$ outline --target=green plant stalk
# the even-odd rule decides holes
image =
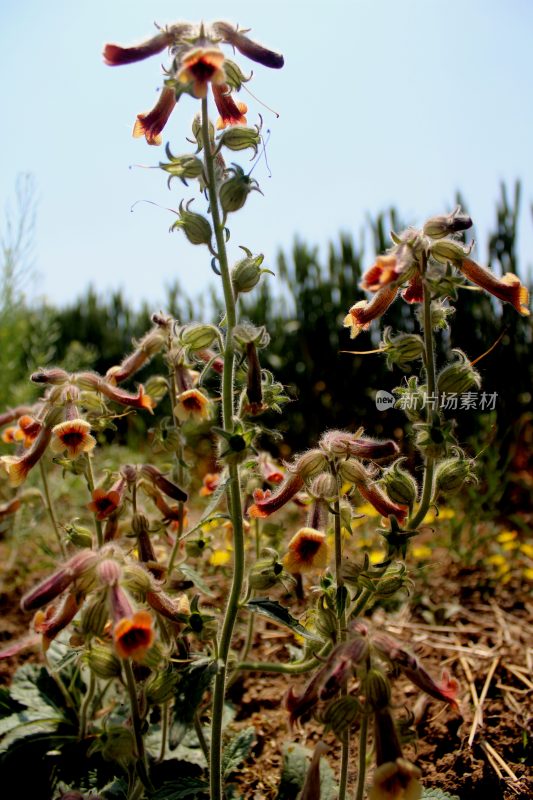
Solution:
[[[169,722],[170,708],[170,701],[166,701],[163,705],[161,709],[161,716],[162,720],[161,725],[161,743],[158,761],[159,762],[163,761],[165,755],[167,742]]]
[[[193,722],[195,731],[197,736],[199,744],[208,765],[210,758],[209,747],[204,734],[198,713],[196,711]]]
[[[434,351],[434,340],[431,319],[431,292],[425,281],[423,281],[424,338],[424,359],[428,391],[428,397],[436,397],[437,387]],[[425,463],[422,493],[420,504],[416,513],[408,520],[407,528],[413,530],[422,522],[429,508],[432,499],[435,464],[434,456],[428,456]],[[426,413],[427,423],[431,422],[431,406],[428,402]],[[422,266],[424,275],[427,267],[427,257],[424,256]]]
[[[92,467],[91,457],[89,453],[85,453],[85,457],[87,466],[86,475],[88,487],[92,498],[92,493],[94,492],[95,486],[94,475]],[[104,542],[103,531],[101,521],[98,520],[95,515],[94,519],[98,548],[102,547]]]
[[[47,476],[45,467],[41,458],[39,462],[40,471],[42,480],[44,493],[46,501],[46,508],[63,558],[66,558],[66,550],[59,530],[59,526],[51,498]]]
[[[245,559],[244,554],[244,538],[238,464],[230,463],[229,468],[229,480],[227,490],[228,501],[233,528],[234,561],[233,566],[233,579],[218,645],[218,666],[213,691],[210,766],[210,800],[222,800],[222,721],[228,659],[232,636],[238,612],[244,576]],[[205,97],[202,101],[202,132],[206,181],[223,289],[226,313],[226,331],[223,356],[222,395],[222,420],[224,430],[230,433],[233,429],[234,395],[234,366],[235,358],[233,338],[233,331],[236,324],[236,306],[227,257],[224,229],[219,210],[213,155],[209,133],[208,104]]]
[[[123,664],[130,703],[131,717],[137,755],[136,769],[140,779],[145,786],[149,785],[148,768],[147,760],[142,731],[142,722],[137,694],[137,688],[130,659],[124,659]]]
[[[368,740],[368,714],[363,714],[360,724],[358,763],[358,769],[357,786],[355,796],[355,800],[363,800],[364,795],[366,772],[367,738]]]
[[[246,639],[241,658],[245,661],[249,653],[253,643],[254,629],[255,615],[251,612],[249,615]],[[254,521],[255,545],[255,554],[256,560],[259,559],[260,551],[260,520],[256,518]],[[253,597],[255,593],[251,592],[250,596]]]
[[[182,487],[184,478],[183,465],[183,448],[181,438],[180,425],[174,410],[177,391],[175,376],[174,372],[171,368],[171,390],[172,394],[171,401],[173,423],[179,437],[178,444],[175,452],[176,462],[176,477],[178,485]],[[179,500],[178,504],[179,514],[178,527],[174,544],[169,561],[168,568],[168,574],[170,580],[172,572],[178,552],[183,533],[184,511],[184,502]]]
[[[334,502],[334,538],[335,560],[335,576],[337,592],[342,591],[344,587],[344,581],[342,575],[342,529],[340,511],[339,478],[335,470],[333,472],[337,485],[337,495]],[[347,730],[342,737],[341,764],[338,800],[345,800],[347,789],[348,773],[349,751],[349,730]],[[343,607],[340,612],[338,618],[338,629],[339,641],[344,641],[346,637],[346,619],[345,608]],[[347,686],[345,681],[340,691],[343,697],[347,694]]]
[[[80,711],[80,725],[79,736],[80,740],[84,740],[87,730],[88,714],[94,695],[96,686],[96,682],[94,673],[91,670],[89,679],[89,683]]]

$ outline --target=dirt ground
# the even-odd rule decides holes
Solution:
[[[460,714],[425,696],[404,678],[395,682],[394,702],[414,713],[415,742],[406,746],[405,755],[421,768],[424,786],[440,788],[465,800],[523,800],[533,797],[532,763],[533,711],[533,603],[528,582],[518,573],[505,583],[486,579],[481,563],[469,568],[461,567],[444,551],[437,553],[430,572],[418,576],[410,601],[391,615],[378,608],[372,622],[409,645],[436,678],[444,667],[460,682]],[[321,725],[312,719],[291,733],[283,699],[290,684],[297,690],[306,684],[306,677],[251,673],[243,674],[230,689],[230,699],[237,711],[231,726],[232,732],[253,725],[257,733],[252,758],[244,765],[236,780],[244,798],[251,800],[274,800],[279,783],[284,742],[296,741],[311,748],[321,737]],[[19,599],[29,580],[15,565],[8,566],[0,592],[1,638],[2,645],[27,634],[28,616],[19,610]],[[256,622],[254,644],[248,660],[289,661],[288,645],[295,644],[291,633],[259,617]],[[0,662],[0,683],[6,684],[19,662],[39,658],[35,652]],[[350,792],[353,796],[356,778],[357,746],[354,734],[350,770]],[[338,769],[335,738],[329,733],[324,740],[332,748],[326,757],[334,769]]]

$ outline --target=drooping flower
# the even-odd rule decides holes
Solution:
[[[192,92],[195,97],[201,99],[207,96],[208,84],[220,85],[225,83],[225,74],[222,68],[224,61],[224,53],[217,47],[211,46],[209,47],[196,47],[186,52],[181,59],[181,67],[177,74],[177,80],[183,84],[192,84]]]
[[[469,280],[504,302],[510,303],[518,313],[524,316],[528,316],[530,311],[527,305],[529,301],[528,289],[523,285],[517,275],[508,272],[500,280],[491,271],[478,264],[469,258],[464,258],[455,264],[465,276]]]
[[[42,426],[40,422],[30,415],[22,415],[18,421],[18,426],[22,435],[24,446],[29,447],[35,441]]]
[[[65,564],[24,595],[21,600],[21,610],[26,611],[34,610],[44,606],[57,597],[76,580],[85,576],[93,570],[99,558],[95,552],[85,549],[70,558]]]
[[[96,488],[92,493],[92,499],[91,503],[87,504],[87,509],[91,511],[95,514],[97,520],[101,521],[107,518],[117,510],[121,502],[125,483],[124,479],[121,478],[112,486],[110,490],[106,491],[102,488]]]
[[[397,287],[386,286],[377,291],[370,301],[363,300],[359,301],[352,306],[344,320],[344,327],[350,328],[350,338],[355,338],[361,331],[368,330],[372,321],[382,316],[387,310],[396,298],[398,291]]]
[[[376,769],[372,786],[369,793],[369,800],[418,800],[423,792],[419,780],[420,770],[404,758],[393,718],[388,707],[380,708],[374,711],[375,733]]]
[[[255,518],[265,518],[282,507],[299,493],[304,485],[303,478],[297,474],[291,474],[285,482],[273,496],[270,491],[255,490],[254,495],[255,503],[248,508],[248,516]]]
[[[247,121],[245,114],[247,113],[248,109],[246,104],[242,102],[235,103],[227,85],[225,83],[218,85],[213,85],[213,96],[220,116],[216,124],[216,129],[222,130],[229,126],[242,125],[246,125]]]
[[[92,429],[90,423],[81,418],[75,418],[58,424],[52,430],[51,450],[56,453],[67,451],[69,458],[74,459],[81,454],[89,452],[96,446],[96,439],[88,432]]]
[[[8,474],[12,486],[20,486],[26,479],[30,471],[38,462],[43,455],[50,441],[52,434],[52,429],[46,424],[44,424],[32,445],[20,456],[4,456],[0,458],[0,462]]]
[[[364,273],[361,285],[362,289],[373,292],[377,291],[385,285],[395,282],[400,276],[398,260],[394,254],[388,254],[377,257],[375,263]]]
[[[74,381],[78,387],[85,390],[97,392],[114,401],[122,405],[146,410],[152,413],[155,403],[150,396],[146,394],[142,383],[138,387],[138,391],[136,395],[119,388],[108,381],[98,374],[89,372],[84,372],[74,375]]]
[[[9,426],[2,431],[2,441],[7,444],[14,444],[20,442],[23,436],[20,430],[17,426]]]
[[[387,517],[391,515],[395,516],[402,525],[407,514],[407,506],[403,506],[393,502],[385,494],[376,484],[368,484],[366,485],[358,485],[357,488],[362,497],[370,503],[382,516]]]
[[[56,608],[50,607],[44,611],[38,610],[35,615],[33,623],[35,632],[42,635],[42,645],[45,652],[56,637],[74,618],[81,607],[82,603],[81,599],[76,592],[71,592],[65,596]]]
[[[155,106],[148,112],[138,114],[134,126],[132,135],[135,138],[145,137],[148,144],[153,145],[160,145],[162,141],[161,133],[165,126],[176,104],[176,99],[175,92],[168,87],[163,87],[157,102]]]
[[[323,569],[327,566],[329,559],[329,552],[325,533],[305,526],[298,531],[289,543],[287,552],[282,561],[285,568],[291,573],[304,573]]]
[[[213,494],[217,488],[220,482],[220,477],[221,477],[219,473],[207,473],[203,478],[203,484],[199,491],[200,496],[204,497]]]
[[[200,422],[209,418],[211,413],[209,400],[200,390],[194,389],[189,389],[178,396],[174,410],[176,415],[181,422],[192,420]]]
[[[136,661],[141,660],[153,644],[155,637],[155,633],[153,629],[153,619],[149,612],[140,610],[136,612],[130,617],[126,617],[119,620],[115,625],[113,631],[113,639],[116,652],[119,657],[124,659],[131,658]]]

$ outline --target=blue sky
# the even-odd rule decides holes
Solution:
[[[104,42],[132,43],[152,34],[154,21],[163,24],[180,19],[227,19],[252,28],[252,35],[285,55],[286,67],[278,72],[255,65],[251,91],[281,114],[278,120],[245,95],[251,123],[260,111],[271,133],[268,149],[271,178],[262,162],[253,172],[266,195],[253,194],[245,209],[231,220],[231,258],[239,258],[239,243],[266,255],[266,265],[273,263],[278,247],[289,248],[295,235],[322,246],[342,230],[358,233],[368,215],[395,204],[407,222],[417,224],[430,214],[451,210],[456,189],[462,190],[477,226],[478,260],[486,258],[486,232],[493,222],[500,181],[522,180],[524,189],[520,246],[523,269],[532,263],[533,109],[531,101],[533,4],[527,0],[331,0],[327,2],[261,2],[182,0],[3,0],[0,9],[0,103],[4,123],[0,127],[0,209],[11,198],[18,173],[32,172],[37,188],[36,266],[39,276],[30,293],[61,305],[81,294],[90,282],[103,294],[120,287],[135,304],[144,299],[155,305],[164,297],[164,286],[177,278],[189,294],[196,295],[213,279],[206,249],[191,247],[180,233],[167,233],[174,216],[156,206],[140,203],[132,214],[131,205],[142,198],[173,208],[193,194],[176,182],[169,193],[162,172],[131,167],[136,164],[151,166],[163,158],[163,151],[130,137],[136,113],[151,109],[161,85],[161,55],[135,65],[112,69],[102,64],[101,53]],[[184,152],[196,103],[184,97],[164,132],[174,152]],[[245,71],[251,65],[238,56]]]

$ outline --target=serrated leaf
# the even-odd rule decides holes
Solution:
[[[423,791],[421,800],[461,800],[458,795],[452,795],[436,787],[427,788],[423,788]]]
[[[278,601],[274,601],[267,598],[255,598],[246,603],[246,608],[255,613],[258,613],[283,625],[289,628],[304,638],[316,642],[322,642],[322,639],[302,626],[290,613],[287,608],[281,605]]]
[[[28,710],[6,717],[0,721],[0,736],[2,736],[0,743],[0,753],[4,753],[13,745],[20,740],[28,740],[31,736],[54,733],[63,720],[62,716],[51,716],[47,718],[43,717],[38,711],[34,712]]]
[[[154,793],[149,796],[151,800],[199,800],[208,797],[209,793],[209,786],[205,781],[199,778],[189,777],[179,777],[179,781],[166,782]]]
[[[22,710],[24,706],[12,697],[8,689],[4,687],[0,687],[0,720]]]
[[[303,786],[313,751],[297,743],[286,743],[283,747],[283,766],[281,779],[276,800],[294,800]],[[322,757],[320,768],[320,794],[321,800],[337,800],[339,790],[335,780],[334,772],[326,759]]]
[[[227,777],[238,768],[241,764],[249,755],[256,738],[255,728],[252,726],[241,731],[228,742],[224,749],[222,759],[222,768],[224,776]]]

